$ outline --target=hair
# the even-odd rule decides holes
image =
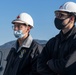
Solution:
[[[76,20],[76,14],[71,12],[72,13],[67,13],[71,15],[69,16],[74,16],[75,17],[74,22],[75,24]]]

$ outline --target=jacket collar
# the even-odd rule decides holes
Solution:
[[[22,47],[30,48],[28,47],[30,47],[33,40],[32,36],[30,34],[27,39],[23,42]]]
[[[61,30],[60,33],[56,36],[59,38],[60,36],[60,40],[63,41],[67,39],[71,36],[75,34],[76,34],[76,28],[74,24],[74,27],[69,31],[65,34],[61,33],[63,32]]]
[[[30,48],[31,44],[33,40],[32,36],[30,34],[25,40],[22,45],[23,46],[19,47],[20,48],[16,51],[19,52],[20,51],[22,47],[29,48]],[[18,41],[17,43],[17,40],[13,46],[16,50],[17,47]]]

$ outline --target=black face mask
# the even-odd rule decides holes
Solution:
[[[55,27],[60,30],[64,28],[66,25],[63,24],[63,21],[66,19],[61,19],[55,18],[54,23],[55,23]]]

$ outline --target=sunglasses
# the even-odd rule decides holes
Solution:
[[[12,27],[12,29],[18,28],[19,29],[23,28],[23,26],[28,26],[25,24],[14,24]]]
[[[65,19],[70,17],[71,15],[69,13],[59,12],[56,11],[55,14],[56,17],[61,19]]]

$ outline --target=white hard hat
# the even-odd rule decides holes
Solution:
[[[12,21],[13,25],[15,23],[22,23],[32,26],[30,27],[34,27],[33,23],[33,19],[32,18],[29,14],[26,13],[22,13],[20,14],[16,17],[18,18]]]
[[[63,11],[76,14],[76,3],[72,2],[67,2],[65,3],[61,6],[60,7],[58,10],[55,11]]]

